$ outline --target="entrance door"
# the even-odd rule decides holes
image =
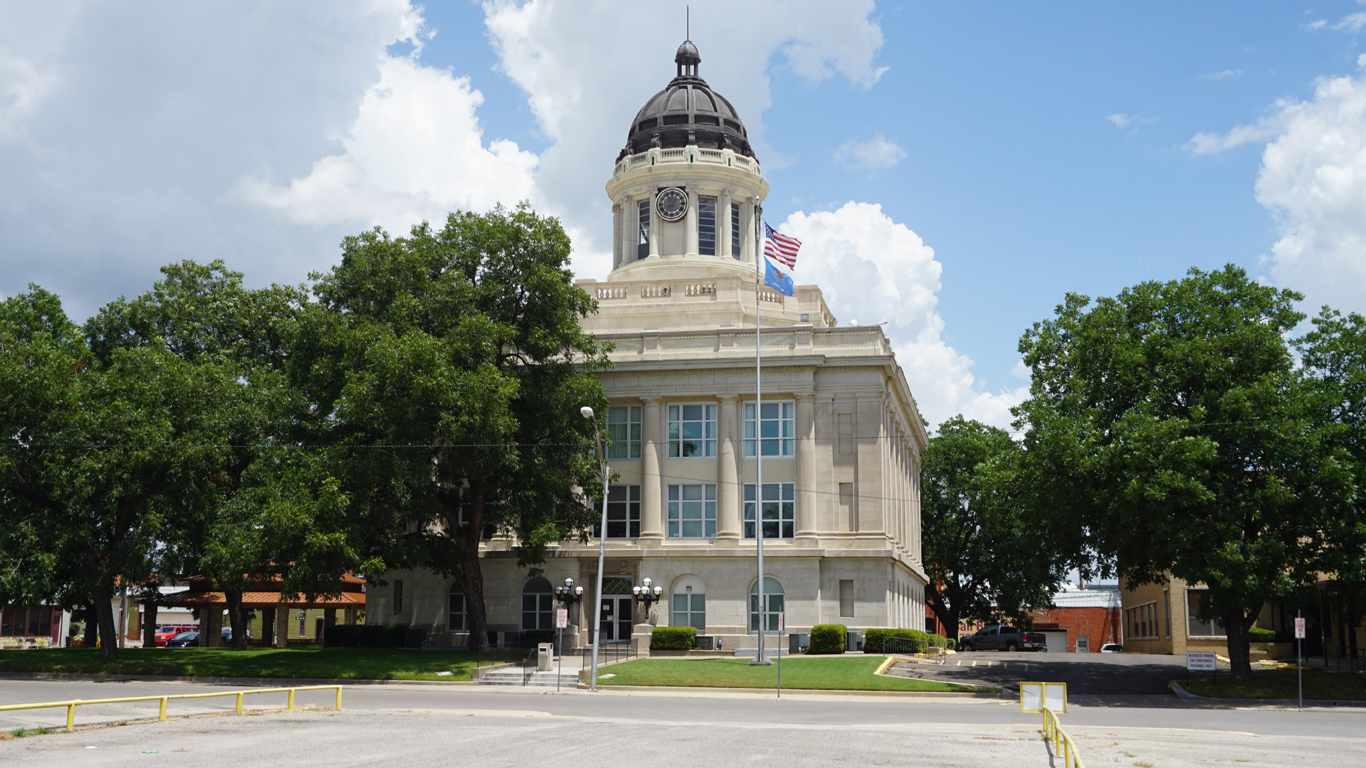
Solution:
[[[601,636],[604,643],[628,642],[631,636],[632,628],[632,597],[628,595],[604,595],[601,604],[602,615],[601,624]]]

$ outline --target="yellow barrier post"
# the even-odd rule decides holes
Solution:
[[[342,708],[342,689],[339,684],[336,688],[336,700],[335,709],[340,712]]]
[[[291,687],[288,691],[288,698],[287,709],[292,712],[295,708],[295,689]]]
[[[74,731],[74,714],[77,701],[71,701],[67,707],[67,712],[66,731],[70,732]]]
[[[236,698],[235,713],[241,715],[243,710],[243,699],[244,695],[243,692],[237,692]]]
[[[158,721],[163,722],[167,722],[167,715],[168,697],[166,696],[160,697]]]

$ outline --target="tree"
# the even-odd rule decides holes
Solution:
[[[423,567],[456,578],[467,598],[472,646],[487,647],[483,581],[478,552],[487,530],[511,534],[520,565],[534,569],[543,559],[546,545],[586,531],[594,519],[592,500],[581,489],[597,488],[592,425],[579,416],[581,406],[606,407],[594,370],[607,364],[604,350],[578,327],[578,319],[597,309],[593,299],[573,285],[567,266],[571,244],[556,220],[538,216],[524,204],[513,211],[500,207],[487,214],[452,213],[439,233],[424,223],[397,240],[378,229],[345,240],[342,262],[328,274],[312,276],[316,303],[306,315],[290,366],[314,407],[310,420],[317,438],[336,446],[343,492],[352,505],[351,518],[368,531],[368,556],[382,558],[388,568]]]
[[[956,640],[961,620],[989,621],[999,615],[1021,617],[1032,609],[1049,605],[1052,593],[1064,577],[1068,560],[1060,543],[1050,535],[1052,526],[1048,516],[1027,509],[1018,475],[1022,449],[1006,431],[957,416],[941,425],[922,456],[922,544],[930,578],[926,603]]]
[[[1353,492],[1348,457],[1327,438],[1333,430],[1316,413],[1303,377],[1295,370],[1286,338],[1303,317],[1293,308],[1300,295],[1257,284],[1232,265],[1210,274],[1193,268],[1182,281],[1144,283],[1092,304],[1087,297],[1069,294],[1053,319],[1037,323],[1020,341],[1020,350],[1032,372],[1031,397],[1016,410],[1029,458],[1031,480],[1047,506],[1071,517],[1096,552],[1114,558],[1121,575],[1132,585],[1157,582],[1171,575],[1209,587],[1201,617],[1223,622],[1234,676],[1243,681],[1251,676],[1247,633],[1265,602],[1315,578],[1350,544],[1337,537],[1344,502]]]

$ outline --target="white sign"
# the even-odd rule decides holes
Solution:
[[[1214,671],[1217,669],[1215,652],[1187,652],[1187,658],[1186,667],[1188,671]]]
[[[778,620],[778,627],[777,631],[782,634],[785,630],[785,612],[780,612],[777,614]]]
[[[556,613],[556,629],[562,629],[567,627],[568,619],[568,610],[564,608],[559,608]]]
[[[1298,639],[1302,639],[1306,638],[1306,620],[1303,618],[1294,618],[1294,637]]]
[[[1053,712],[1061,714],[1067,712],[1066,683],[1021,682],[1020,686],[1021,702],[1021,711],[1027,713],[1037,713],[1046,708]]]

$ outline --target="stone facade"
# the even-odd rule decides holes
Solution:
[[[665,596],[646,616],[630,599],[613,598],[605,641],[626,639],[631,624],[699,624],[728,648],[753,647],[757,635],[749,595],[758,580],[753,522],[746,531],[746,492],[753,494],[758,468],[748,431],[756,428],[756,324],[762,324],[762,402],[757,425],[771,454],[763,458],[764,507],[776,517],[765,536],[765,571],[779,589],[788,631],[805,632],[818,623],[842,623],[854,628],[923,626],[925,573],[920,551],[919,460],[928,436],[890,342],[879,327],[840,327],[815,286],[799,286],[791,298],[756,285],[759,244],[755,224],[768,189],[757,161],[738,152],[691,146],[673,149],[655,147],[619,158],[606,191],[613,202],[614,268],[605,281],[582,280],[577,284],[599,301],[599,313],[582,320],[584,329],[612,345],[613,368],[599,375],[613,408],[598,417],[615,436],[608,460],[614,475],[604,575],[619,597],[649,577]],[[494,538],[481,548],[490,629],[516,632],[540,627],[543,596],[524,592],[574,579],[592,604],[599,542],[566,542],[552,549],[544,567],[546,583],[530,583],[510,553],[510,542]],[[417,571],[385,573],[388,586],[369,589],[367,621],[428,627],[438,645],[464,645],[459,611],[451,618],[451,581]],[[594,618],[579,607],[570,622],[586,628]],[[657,197],[673,188],[675,208],[662,210]]]

